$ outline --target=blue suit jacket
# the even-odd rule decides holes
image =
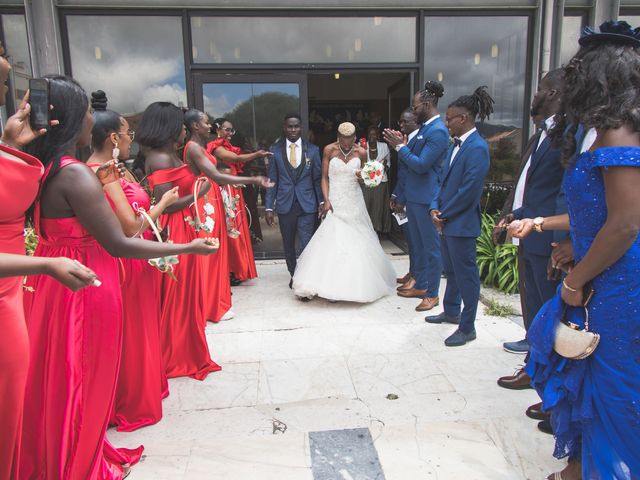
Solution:
[[[407,168],[403,193],[407,202],[429,205],[433,200],[442,176],[442,167],[446,157],[449,144],[449,132],[440,117],[427,125],[423,125],[416,136],[412,139],[413,145],[402,147],[398,153],[399,161],[405,164]]]
[[[265,206],[267,210],[274,210],[279,214],[285,214],[291,211],[295,198],[305,213],[317,213],[319,203],[323,197],[320,184],[321,176],[321,159],[318,147],[303,140],[302,145],[302,160],[296,170],[292,167],[287,158],[286,147],[286,138],[282,139],[271,146],[270,150],[274,154],[269,160],[267,171],[269,179],[275,183],[273,187],[266,190]]]
[[[487,143],[477,131],[469,136],[461,146],[452,164],[449,166],[450,160],[454,147],[450,146],[448,151],[443,180],[434,200],[431,205],[431,209],[438,209],[441,213],[441,218],[446,219],[442,235],[465,237],[476,237],[480,236],[481,218],[480,201],[486,176],[490,166],[490,157]]]
[[[558,212],[558,204],[564,172],[560,162],[561,152],[551,146],[551,142],[548,136],[532,155],[531,162],[527,175],[522,206],[512,212],[516,219],[554,216]],[[552,248],[551,244],[554,239],[553,231],[546,231],[539,234],[531,234],[521,241],[525,254],[530,253],[542,256],[550,256]]]
[[[406,179],[408,171],[407,163],[398,160],[397,173],[397,180],[396,185],[394,189],[393,194],[396,198],[396,200],[399,204],[404,205],[406,204],[406,197],[405,193],[406,183]],[[416,133],[407,144],[407,146],[411,151],[415,144],[419,129]]]

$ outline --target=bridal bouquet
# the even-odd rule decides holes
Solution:
[[[377,161],[367,161],[363,167],[361,171],[361,175],[365,186],[372,188],[379,186],[382,180],[384,173],[384,168],[383,164]]]

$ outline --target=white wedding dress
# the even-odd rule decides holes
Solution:
[[[366,209],[361,188],[354,172],[360,167],[360,160],[354,157],[346,163],[335,156],[329,162],[329,197],[334,213],[329,212],[299,258],[293,280],[293,288],[295,295],[303,297],[318,296],[329,300],[368,303],[395,292],[396,272],[383,250],[375,232]]]

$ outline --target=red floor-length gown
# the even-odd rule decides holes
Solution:
[[[234,186],[230,187],[232,197],[236,195],[239,200],[237,209],[235,222],[240,233],[237,238],[229,238],[228,257],[229,255],[229,269],[236,279],[242,281],[252,279],[257,277],[257,272],[254,257],[246,208],[242,189]],[[213,157],[216,148],[224,148],[236,154],[241,154],[241,148],[234,146],[225,138],[219,138],[207,144],[207,150]],[[241,173],[241,165],[233,163],[229,165],[234,175]],[[253,219],[253,221],[258,221],[258,219]]]
[[[29,363],[29,344],[23,306],[23,298],[22,277],[0,278],[0,480],[18,479],[17,471],[20,441],[24,395]],[[0,183],[0,252],[21,255],[25,255],[24,226],[24,214],[36,197],[44,169],[38,159],[0,144],[0,170],[2,176]],[[3,154],[12,155],[18,159],[9,158]]]
[[[76,217],[58,218],[41,218],[39,199],[35,205],[34,223],[40,239],[34,255],[45,257],[66,257],[77,260],[93,270],[103,284],[99,287],[87,287],[75,293],[48,276],[39,275],[28,278],[25,306],[31,353],[25,400],[23,430],[20,458],[20,480],[42,479],[71,480],[120,480],[123,476],[123,463],[136,464],[142,453],[142,446],[136,450],[117,450],[124,462],[114,463],[113,447],[106,441],[106,432],[114,397],[122,343],[122,306],[118,263],[85,229]],[[80,162],[69,157],[62,157],[61,168]]]
[[[113,413],[110,424],[117,425],[117,431],[133,431],[141,427],[157,423],[162,417],[162,399],[169,395],[167,380],[162,358],[159,334],[160,308],[160,272],[149,264],[147,260],[133,259],[121,259],[123,267],[122,292],[124,317],[123,326],[123,345]],[[134,211],[141,208],[148,212],[151,206],[150,197],[138,182],[121,179],[120,183],[128,201]],[[151,239],[153,235],[149,228],[143,233],[143,238]]]
[[[211,372],[222,369],[211,359],[205,335],[203,276],[207,257],[192,255],[180,255],[174,271],[177,281],[166,274],[162,274],[160,290],[161,307],[160,328],[160,340],[166,374],[169,378],[187,376],[202,380]],[[173,187],[179,187],[179,197],[193,195],[193,188],[196,178],[188,165],[184,164],[180,167],[157,170],[147,177],[151,188],[163,184],[169,184]],[[168,229],[168,238],[175,243],[187,243],[196,238],[197,234],[189,222],[194,217],[193,208],[187,207],[178,211],[161,215],[160,224]],[[217,252],[209,256],[218,256]]]
[[[219,238],[220,246],[218,252],[207,257],[205,261],[204,274],[202,279],[204,287],[204,321],[218,322],[232,306],[229,272],[228,249],[229,244],[226,229],[224,206],[218,186],[211,181],[212,185],[211,189],[207,192],[206,197],[213,206],[214,232],[206,232],[200,229],[199,235]],[[197,201],[200,215],[204,215],[203,206],[205,202],[204,196]],[[215,165],[215,159],[200,145],[196,144]],[[185,145],[185,158],[187,149]]]

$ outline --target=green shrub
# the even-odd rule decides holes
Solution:
[[[486,306],[485,312],[487,315],[501,317],[506,317],[514,315],[514,311],[510,305],[504,304],[494,300],[489,300]]]
[[[518,269],[517,246],[509,244],[495,246],[491,236],[497,217],[484,212],[482,215],[482,221],[481,234],[477,242],[477,261],[481,279],[485,285],[496,288],[500,291],[511,294],[518,292]]]

